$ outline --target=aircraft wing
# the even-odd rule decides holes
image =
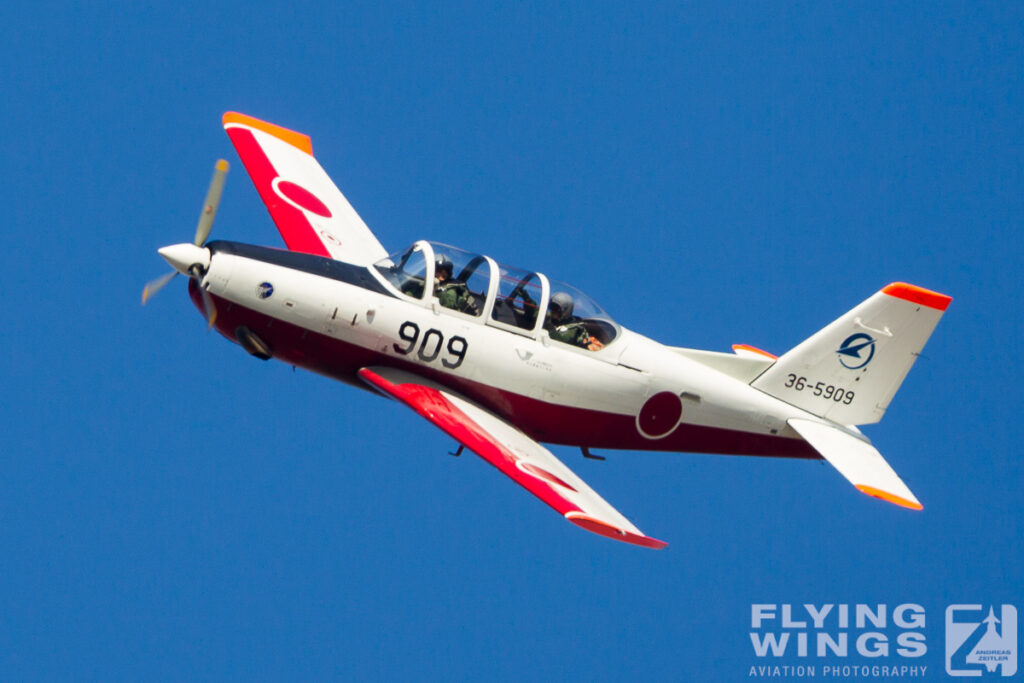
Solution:
[[[236,112],[228,112],[223,115],[223,125],[276,225],[289,249],[329,257],[359,265],[367,265],[386,257],[386,251],[313,156],[311,142],[308,136]]]
[[[404,403],[453,438],[491,464],[553,508],[571,522],[589,531],[620,541],[656,549],[666,547],[665,542],[648,537],[611,506],[544,447],[502,419],[439,385],[413,374],[389,368],[374,367],[361,369],[358,374],[366,383],[383,394]]]

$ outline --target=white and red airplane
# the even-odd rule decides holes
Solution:
[[[902,282],[888,285],[781,357],[741,344],[727,354],[667,346],[620,326],[594,301],[570,285],[446,245],[425,241],[389,255],[313,156],[310,137],[248,116],[227,112],[222,123],[290,250],[207,240],[223,187],[228,162],[218,161],[193,243],[160,248],[159,252],[176,270],[146,286],[143,303],[179,272],[189,277],[189,295],[213,328],[261,359],[274,358],[398,400],[504,473],[576,525],[611,538],[654,549],[667,544],[645,535],[544,447],[542,442],[580,447],[587,457],[591,448],[713,453],[825,459],[863,493],[912,509],[922,509],[919,501],[856,426],[879,421],[952,298]]]

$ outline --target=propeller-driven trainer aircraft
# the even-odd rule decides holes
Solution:
[[[591,458],[590,449],[624,449],[825,459],[861,492],[907,508],[922,509],[919,501],[856,426],[879,421],[952,298],[906,283],[891,283],[780,357],[741,343],[724,353],[666,346],[621,326],[592,299],[569,284],[445,244],[421,240],[393,254],[383,247],[314,158],[310,137],[248,116],[227,112],[222,122],[289,250],[225,241],[207,241],[223,187],[228,162],[218,161],[193,242],[159,249],[175,271],[145,286],[143,303],[179,272],[187,277],[190,297],[212,327],[259,359],[274,358],[378,393],[402,403],[491,464],[575,524],[600,535],[655,549],[667,544],[645,535],[541,444],[575,445]]]

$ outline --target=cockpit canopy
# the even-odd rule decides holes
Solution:
[[[400,293],[408,298],[482,320],[491,325],[528,336],[537,336],[543,328],[553,340],[592,350],[596,350],[612,342],[618,334],[620,328],[596,302],[577,288],[562,282],[548,279],[545,275],[499,264],[488,257],[436,242],[419,241],[402,251],[393,254],[375,264],[376,270]]]

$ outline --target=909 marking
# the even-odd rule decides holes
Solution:
[[[424,335],[417,351],[418,358],[425,362],[434,362],[441,353],[444,342],[444,335],[438,330],[431,328]],[[452,369],[458,368],[463,362],[468,348],[468,342],[460,336],[453,336],[448,341],[446,349],[452,360],[447,357],[441,359],[442,365],[447,368]],[[399,338],[409,343],[404,348],[397,343],[393,344],[394,351],[405,356],[411,353],[420,340],[420,330],[417,324],[407,320],[399,328]]]
[[[831,385],[827,385],[820,381],[812,385],[808,382],[807,378],[798,376],[792,373],[787,375],[787,381],[784,386],[799,391],[806,389],[810,390],[814,396],[821,397],[826,400],[831,400],[835,402],[850,405],[856,396],[854,391]]]

